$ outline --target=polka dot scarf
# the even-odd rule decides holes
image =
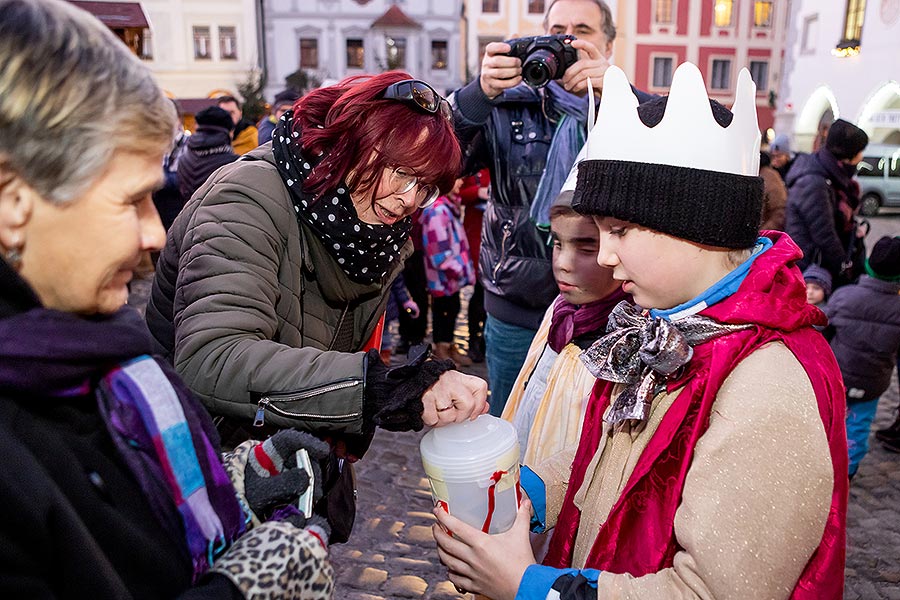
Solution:
[[[346,185],[342,182],[334,189],[324,193],[317,198],[312,194],[303,190],[303,183],[318,161],[304,158],[300,150],[300,134],[292,131],[292,112],[288,111],[278,122],[273,133],[273,150],[277,168],[290,194],[299,223],[304,224],[314,231],[325,247],[352,281],[362,284],[371,284],[383,279],[400,255],[400,250],[408,239],[412,224],[411,219],[407,217],[392,225],[371,225],[360,220]]]

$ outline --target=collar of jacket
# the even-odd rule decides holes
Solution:
[[[35,308],[41,307],[41,303],[35,292],[28,284],[4,259],[0,258],[0,318],[8,317]]]
[[[860,279],[858,285],[890,295],[897,295],[900,291],[900,282],[894,281],[890,281],[874,277],[867,275],[863,275]]]
[[[306,226],[299,224],[304,269],[317,283],[326,301],[343,303],[354,302],[362,302],[383,294],[402,269],[406,259],[412,252],[412,241],[408,240],[402,249],[399,260],[394,263],[386,276],[382,281],[369,284],[353,283],[318,239]]]

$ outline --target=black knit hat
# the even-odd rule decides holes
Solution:
[[[291,108],[300,97],[300,94],[292,89],[286,89],[276,94],[272,106],[273,110],[281,105],[289,105]]]
[[[842,119],[838,119],[833,122],[828,131],[826,139],[826,148],[839,160],[848,160],[853,158],[867,146],[869,141],[867,134],[861,129],[855,125]]]
[[[681,239],[716,247],[742,249],[752,247],[758,236],[763,197],[763,182],[760,177],[660,164],[612,160],[585,160],[579,164],[573,209],[584,214],[608,216],[637,224]],[[659,97],[637,107],[643,124],[651,127],[660,123],[668,97]],[[710,100],[714,117],[720,126],[727,127],[733,119],[732,112],[717,102]]]
[[[896,237],[884,236],[873,247],[867,261],[866,265],[868,274],[873,277],[889,281],[900,281],[900,237]]]
[[[217,106],[210,106],[196,113],[195,118],[198,125],[205,126],[213,126],[223,128],[230,131],[234,128],[234,124],[230,114],[223,109]]]

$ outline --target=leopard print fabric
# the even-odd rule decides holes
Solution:
[[[238,445],[233,451],[223,455],[222,459],[223,465],[236,492],[237,497],[240,504],[245,513],[250,515],[251,519],[250,528],[260,525],[261,521],[250,509],[245,493],[245,485],[244,478],[246,466],[251,452],[255,446],[260,444],[260,441],[248,440]]]
[[[300,529],[286,522],[269,521],[242,536],[213,566],[211,570],[230,579],[248,600],[328,600],[332,598],[334,587],[334,571],[328,559],[328,551],[316,536],[305,529]]]

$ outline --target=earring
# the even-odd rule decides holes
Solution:
[[[4,251],[3,254],[4,258],[9,265],[16,269],[20,264],[22,259],[21,246],[16,245],[9,249]]]

